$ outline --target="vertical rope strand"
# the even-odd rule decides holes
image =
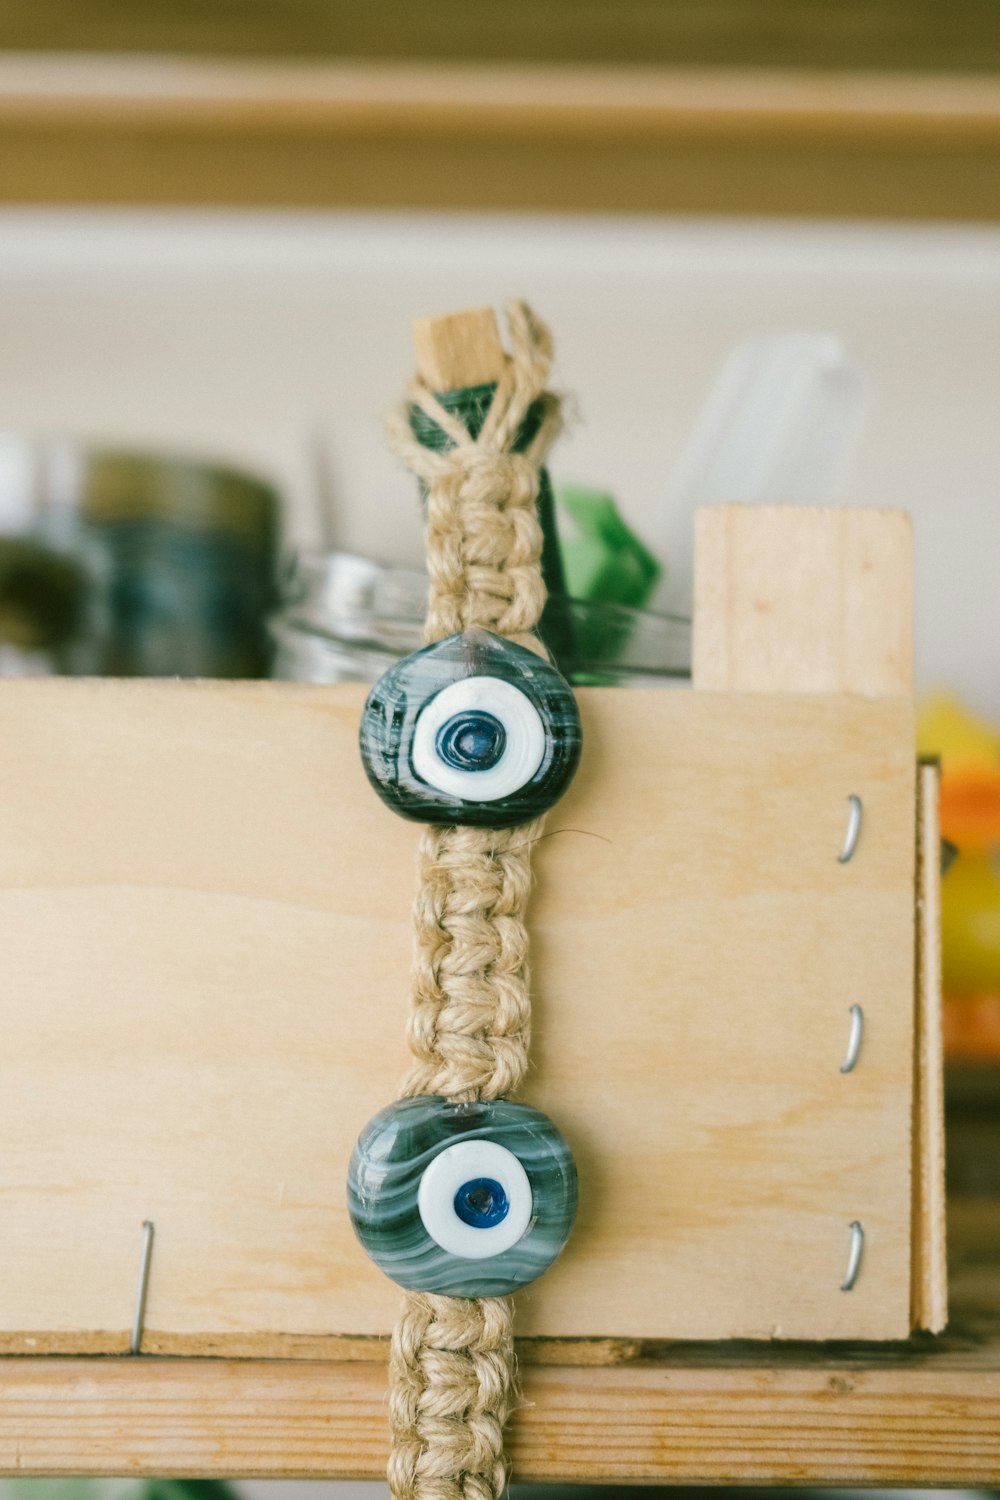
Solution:
[[[430,588],[425,637],[430,642],[477,625],[540,651],[534,632],[547,597],[541,575],[542,531],[536,511],[540,466],[559,426],[559,403],[543,390],[553,354],[549,331],[523,302],[507,308],[512,353],[480,430],[475,438],[419,378],[410,384],[407,403],[391,416],[389,431],[391,446],[424,485],[427,497],[427,557]],[[527,1069],[531,1021],[525,914],[530,888],[530,852],[544,819],[510,829],[430,827],[420,839],[415,917],[415,957],[408,1041],[415,1060],[402,1085],[402,1096],[427,1093],[459,1100],[494,1099],[516,1092]],[[387,1475],[394,1500],[498,1500],[507,1481],[502,1432],[517,1399],[511,1298],[460,1299],[408,1291],[391,1343],[389,1412],[392,1449]],[[448,448],[432,450],[413,437],[411,405],[431,419],[449,439]],[[528,412],[538,404],[539,426],[523,452],[512,451]]]
[[[415,1060],[402,1085],[402,1095],[439,1094],[457,1101],[506,1097],[517,1091],[527,1070],[530,1027],[528,940],[525,918],[531,879],[531,845],[544,826],[541,817],[529,824],[502,830],[437,826],[424,831],[418,849],[418,892],[414,907],[415,957],[407,1038]]]
[[[504,1426],[518,1399],[513,1340],[513,1300],[509,1297],[468,1300],[408,1291],[392,1339],[389,1370],[390,1384],[389,1411],[392,1446],[387,1475],[394,1500],[499,1500],[507,1480],[503,1443]]]
[[[455,414],[449,412],[418,376],[409,384],[406,401],[390,415],[387,435],[395,452],[421,481],[426,493],[426,543],[430,593],[424,636],[428,643],[476,626],[536,647],[534,635],[546,599],[540,564],[544,539],[536,508],[540,482],[539,470],[561,424],[558,399],[543,390],[551,359],[551,339],[547,330],[522,302],[507,308],[513,353],[493,395],[484,423],[474,438]],[[433,449],[418,441],[412,430],[411,407],[419,410],[450,439],[450,447]],[[538,403],[538,426],[524,452],[513,451],[528,411]]]

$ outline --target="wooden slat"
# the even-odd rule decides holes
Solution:
[[[674,1483],[929,1485],[998,1486],[1000,1473],[1000,1204],[953,1204],[954,1330],[940,1339],[923,1338],[882,1349],[860,1346],[678,1345],[644,1349],[641,1361],[608,1369],[526,1368],[523,1404],[510,1426],[514,1478],[523,1481],[658,1481]],[[0,1360],[0,1472],[19,1474],[167,1474],[382,1478],[387,1449],[385,1368],[375,1364],[133,1359],[21,1359]]]
[[[668,1482],[988,1485],[1000,1478],[1000,1369],[976,1376],[945,1371],[900,1378],[899,1369],[857,1368],[849,1362],[811,1369],[688,1370],[665,1366],[597,1371],[538,1369],[525,1372],[523,1405],[511,1424],[508,1448],[513,1474],[519,1481],[654,1480]],[[13,1361],[0,1368],[0,1471],[18,1474],[122,1474],[285,1477],[383,1478],[387,1454],[385,1369],[380,1366],[146,1361],[139,1370],[126,1363]]]
[[[701,690],[781,691],[912,692],[912,532],[909,517],[902,512],[762,506],[719,506],[700,510],[696,518],[695,577],[694,684]],[[943,1106],[941,1039],[940,926],[937,785],[933,768],[921,767],[917,813],[917,899],[916,1026],[913,1155],[913,1250],[912,1325],[940,1332],[947,1320],[946,1256],[944,1235]]]
[[[186,1334],[143,1328],[142,1355],[259,1360],[266,1359],[386,1365],[389,1355],[389,1333],[378,1335],[219,1333]],[[647,1342],[636,1338],[583,1337],[567,1338],[537,1336],[518,1339],[518,1359],[520,1365],[611,1366],[635,1360]],[[55,1355],[126,1355],[131,1353],[131,1329],[123,1329],[112,1333],[83,1331],[56,1334],[45,1329],[0,1339],[0,1349],[18,1356],[51,1358]]]
[[[945,1231],[944,1080],[943,1074],[940,903],[940,831],[938,813],[940,773],[937,765],[921,764],[917,780],[917,904],[913,1199],[913,1247],[912,1326],[938,1333],[947,1324],[948,1310]]]
[[[997,145],[1000,140],[1000,83],[992,79],[778,73],[665,71],[647,67],[539,69],[481,65],[270,62],[157,58],[0,54],[0,121],[6,124],[102,126],[115,133],[127,128],[264,132],[332,131],[347,139],[384,132],[442,137],[461,130],[473,139],[578,140],[591,144],[654,139],[752,140],[762,135],[778,140],[874,147],[902,143]]]
[[[857,693],[873,695],[913,694],[913,573],[911,520],[907,512],[885,509],[721,505],[699,509],[695,521],[693,682],[701,691]]]
[[[0,911],[5,1073],[0,1099],[5,1225],[0,1241],[0,1329],[7,1349],[121,1349],[130,1322],[143,1219],[157,1223],[144,1348],[296,1356],[325,1336],[387,1333],[399,1296],[356,1246],[343,1201],[346,1161],[359,1128],[393,1096],[402,1070],[416,828],[389,814],[364,781],[355,746],[364,687],[8,680],[0,685]],[[539,846],[532,913],[534,1038],[529,1096],[565,1129],[581,1169],[581,1215],[566,1254],[520,1301],[520,1333],[565,1337],[896,1337],[909,1331],[914,879],[912,705],[907,700],[581,690],[586,747],[580,773]],[[870,1238],[857,1288],[841,1293],[850,1221],[863,1218]],[[849,791],[865,797],[864,842],[850,865],[839,865]],[[852,1000],[872,1018],[862,1065],[841,1075]]]
[[[991,78],[680,71],[654,68],[565,68],[389,63],[260,63],[190,59],[0,55],[0,198],[9,201],[360,204],[823,213],[992,219],[1000,213],[1000,83]]]

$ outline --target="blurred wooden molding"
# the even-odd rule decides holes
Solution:
[[[225,0],[25,0],[5,0],[0,9],[0,50],[95,51],[255,57],[344,58],[565,63],[640,64],[659,67],[800,68],[847,70],[988,72],[1000,66],[1000,35],[992,0],[839,0],[614,0],[506,0],[503,5],[468,4],[468,0],[381,0],[364,6],[353,0],[253,0],[252,5]]]
[[[980,76],[573,67],[326,62],[7,53],[0,55],[0,202],[26,203],[330,206],[772,214],[990,220],[1000,217],[1000,79]]]

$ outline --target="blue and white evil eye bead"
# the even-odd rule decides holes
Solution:
[[[482,629],[472,629],[425,648],[392,667],[373,687],[363,713],[360,738],[362,761],[370,781],[385,802],[404,817],[428,823],[504,826],[526,821],[548,809],[565,791],[578,765],[581,747],[580,721],[573,693],[558,671],[532,652]]]
[[[567,1144],[549,1118],[529,1105],[500,1101],[458,1104],[436,1096],[421,1096],[397,1102],[377,1114],[362,1132],[352,1156],[348,1177],[348,1208],[357,1235],[368,1255],[389,1277],[407,1289],[467,1298],[504,1295],[536,1279],[558,1255],[570,1234],[577,1206],[577,1171]]]

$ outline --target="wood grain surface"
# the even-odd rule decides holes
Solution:
[[[903,510],[844,507],[798,507],[783,505],[720,505],[700,508],[695,520],[693,682],[698,690],[903,694],[913,693],[913,545],[911,517]]]
[[[653,1481],[671,1483],[998,1486],[1000,1473],[1000,1202],[950,1204],[953,1323],[939,1340],[925,1335],[894,1345],[671,1344],[638,1346],[633,1360],[613,1368],[527,1367],[524,1372],[524,1401],[509,1430],[514,1479],[521,1481]],[[380,1364],[140,1359],[7,1359],[0,1361],[0,1472],[34,1474],[167,1474],[382,1479],[387,1452],[386,1371]]]
[[[411,326],[419,373],[433,390],[439,392],[459,389],[497,381],[504,373],[506,358],[494,310],[486,307],[440,316],[416,317]]]
[[[946,1245],[944,1061],[943,1056],[941,948],[941,845],[939,815],[940,769],[936,764],[920,763],[917,776],[917,867],[915,1060],[913,1170],[913,1326],[940,1333],[948,1321]]]
[[[357,1131],[393,1094],[402,1068],[416,829],[388,813],[366,786],[355,749],[363,687],[7,680],[0,685],[0,781],[6,788],[0,874],[5,1042],[0,1067],[6,1232],[0,1238],[0,1329],[6,1350],[120,1350],[129,1325],[144,1218],[157,1224],[144,1348],[295,1356],[327,1336],[384,1334],[393,1324],[398,1294],[357,1248],[343,1204],[345,1165]],[[567,1252],[520,1301],[520,1332],[559,1337],[897,1337],[909,1331],[914,897],[913,717],[909,700],[581,690],[586,747],[580,773],[538,848],[532,918],[535,1019],[530,1098],[561,1124],[579,1161],[583,1206]],[[863,1062],[848,1077],[840,1073],[853,1001],[869,1016]],[[866,1261],[854,1292],[840,1292],[852,1219],[866,1223]],[[865,797],[863,840],[850,865],[839,864],[849,792]]]

